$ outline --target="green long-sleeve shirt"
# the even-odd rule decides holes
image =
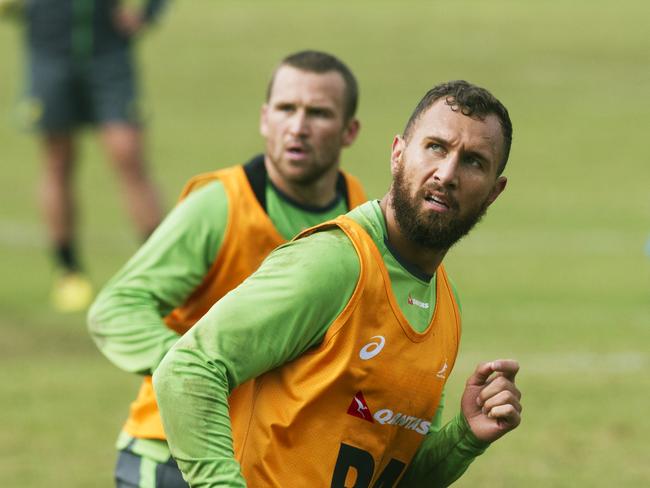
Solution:
[[[246,381],[290,361],[321,342],[329,326],[349,301],[360,272],[358,258],[349,240],[341,231],[332,230],[282,246],[271,254],[256,273],[217,303],[172,349],[154,375],[155,388],[172,452],[191,486],[246,486],[234,458],[227,398],[231,390]],[[446,486],[461,475],[470,463],[487,446],[475,439],[461,413],[443,427],[440,406],[429,432],[399,486]],[[396,297],[410,324],[418,331],[423,331],[430,321],[435,305],[435,278],[412,274],[394,256],[385,244],[385,223],[378,202],[370,202],[349,214],[371,234],[386,263]]]
[[[164,324],[163,317],[182,304],[201,283],[213,264],[223,240],[227,224],[228,202],[223,183],[216,181],[194,192],[173,209],[148,240],[115,276],[106,284],[97,297],[88,314],[89,331],[102,353],[119,368],[132,373],[150,374],[179,336]],[[279,233],[287,240],[302,230],[347,212],[346,199],[339,195],[329,204],[322,208],[307,208],[294,203],[268,183],[266,189],[266,206],[268,214]]]

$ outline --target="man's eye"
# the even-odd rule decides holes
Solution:
[[[295,107],[291,105],[280,105],[276,107],[277,109],[278,110],[284,112],[291,112],[295,110]]]
[[[481,168],[483,167],[483,163],[480,158],[474,157],[469,157],[467,158],[466,159],[466,164],[476,168]]]
[[[426,148],[436,152],[439,152],[443,150],[443,148],[440,144],[434,143],[429,143]]]
[[[331,114],[328,110],[322,109],[311,109],[307,111],[310,116],[321,118],[329,118]]]

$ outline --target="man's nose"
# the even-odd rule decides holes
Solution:
[[[289,130],[292,135],[306,135],[308,132],[308,121],[304,110],[297,110],[292,116],[289,122]]]
[[[453,154],[448,154],[445,158],[440,161],[433,174],[433,178],[440,186],[454,188],[458,185],[459,157]]]

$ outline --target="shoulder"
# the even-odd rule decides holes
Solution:
[[[179,196],[179,200],[183,200],[189,195],[204,187],[209,185],[216,181],[230,180],[236,172],[241,171],[240,165],[226,168],[197,174],[192,177],[186,182],[181,191]]]
[[[183,227],[193,226],[203,222],[207,227],[213,227],[215,223],[222,222],[227,219],[228,211],[228,199],[223,185],[220,181],[215,180],[191,192],[177,204],[168,217],[176,225]]]
[[[306,281],[316,280],[323,285],[331,285],[335,286],[337,282],[352,280],[356,281],[360,273],[360,263],[359,258],[351,241],[343,231],[337,228],[333,228],[312,234],[306,237],[295,240],[280,246],[266,259],[276,265],[291,269],[294,275]]]
[[[185,199],[200,202],[215,202],[227,198],[223,182],[217,179],[207,183],[189,193]]]

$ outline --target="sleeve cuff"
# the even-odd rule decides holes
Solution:
[[[458,429],[460,440],[458,447],[468,454],[469,454],[475,457],[483,453],[489,446],[490,442],[479,440],[472,431],[465,417],[461,411],[452,420],[452,421]]]

